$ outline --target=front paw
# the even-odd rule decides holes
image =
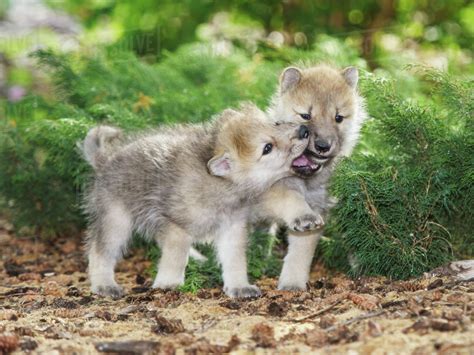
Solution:
[[[225,287],[223,291],[227,294],[226,295],[232,298],[253,298],[260,297],[262,293],[258,287],[253,285],[247,285],[249,286],[241,287]]]
[[[298,232],[302,232],[314,230],[322,228],[324,225],[324,221],[321,215],[317,214],[307,214],[294,219],[289,225],[289,229]]]
[[[307,289],[306,283],[302,284],[290,283],[288,284],[279,284],[278,286],[278,290],[287,291],[298,292],[302,291],[306,291]]]
[[[172,290],[173,290],[183,285],[184,283],[185,282],[177,281],[155,281],[152,286],[153,289]]]
[[[118,299],[124,296],[124,292],[122,288],[120,286],[116,285],[110,285],[108,286],[101,286],[93,287],[92,289],[93,293],[95,293],[101,296],[108,296],[114,299]]]

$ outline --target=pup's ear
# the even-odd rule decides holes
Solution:
[[[301,73],[300,69],[299,69],[295,67],[287,67],[282,73],[280,77],[280,87],[281,93],[284,93],[289,90],[293,88],[300,82],[302,74]]]
[[[354,67],[346,67],[342,72],[342,74],[345,80],[350,87],[355,88],[356,88],[358,81],[358,69]]]
[[[231,160],[227,153],[223,153],[225,154],[217,155],[215,156],[208,161],[207,166],[209,171],[211,175],[223,177],[227,176],[231,171]]]

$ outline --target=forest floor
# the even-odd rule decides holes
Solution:
[[[136,250],[118,266],[117,278],[129,294],[118,301],[90,294],[85,263],[80,240],[60,239],[45,241],[16,237],[0,226],[0,352],[31,352],[41,354],[94,354],[100,352],[136,354],[172,353],[283,353],[308,352],[326,354],[433,354],[474,354],[474,333],[471,323],[474,317],[474,283],[457,281],[448,277],[435,277],[404,281],[391,281],[380,277],[353,280],[342,275],[327,272],[321,267],[315,266],[308,292],[290,292],[276,291],[276,279],[264,279],[257,282],[263,292],[263,297],[249,300],[233,300],[225,296],[220,289],[204,289],[195,295],[171,291],[150,290],[149,265],[142,250]]]

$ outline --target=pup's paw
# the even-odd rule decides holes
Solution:
[[[116,285],[111,285],[107,286],[99,286],[92,289],[93,292],[101,296],[106,296],[110,297],[114,299],[118,299],[124,296],[124,292],[122,288],[120,286]]]
[[[169,290],[173,290],[183,285],[183,282],[177,281],[155,281],[152,286],[152,288],[157,289]]]
[[[306,214],[295,219],[288,225],[289,229],[298,232],[302,232],[319,229],[324,226],[324,221],[321,215],[317,214]]]
[[[306,291],[307,289],[307,288],[306,284],[279,284],[278,286],[278,290],[287,291],[297,292],[302,291]]]
[[[225,291],[226,295],[232,298],[253,298],[260,297],[262,293],[258,287],[253,285],[247,285],[249,286],[242,287],[228,288],[224,288],[224,293]]]

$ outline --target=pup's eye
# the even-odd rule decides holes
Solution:
[[[271,143],[267,143],[264,147],[263,151],[263,155],[267,155],[267,154],[271,153],[272,149],[273,149],[273,145]]]
[[[304,120],[309,120],[311,119],[311,115],[309,114],[300,114],[301,118],[306,119]]]
[[[339,114],[336,114],[335,119],[335,120],[337,123],[341,123],[343,120],[344,118],[345,117]]]

